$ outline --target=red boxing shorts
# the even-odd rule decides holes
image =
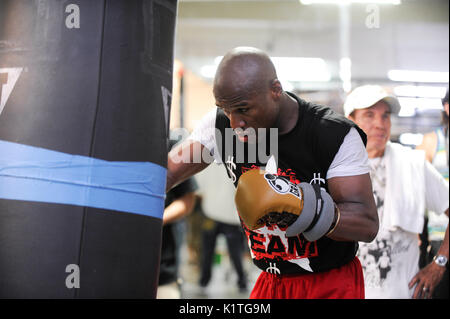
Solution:
[[[277,275],[266,272],[260,274],[250,295],[250,299],[365,299],[363,271],[359,260],[356,256],[351,262],[338,268],[326,272],[306,274],[297,274]]]

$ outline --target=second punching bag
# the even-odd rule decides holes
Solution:
[[[173,47],[177,0],[74,0],[69,1],[47,0],[1,0],[0,5],[0,298],[155,298],[157,289],[166,178],[168,125],[172,84]]]

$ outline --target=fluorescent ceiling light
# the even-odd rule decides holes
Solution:
[[[404,70],[389,70],[388,73],[388,78],[393,81],[413,82],[417,82],[419,83],[423,82],[440,83],[449,83],[449,72],[436,72],[426,71]]]
[[[429,110],[443,110],[441,99],[437,98],[425,98],[403,97],[399,97],[398,100],[401,106],[400,112],[399,112],[398,116],[403,117],[414,116],[417,112]]]
[[[330,81],[331,77],[330,73],[327,68],[326,62],[320,58],[309,58],[287,57],[273,57],[272,60],[275,66],[279,80],[281,81],[306,82],[326,82]]]
[[[320,58],[278,57],[273,57],[272,60],[276,69],[279,81],[286,84],[288,81],[295,82],[327,82],[331,80],[331,76],[325,61]],[[214,78],[218,66],[223,56],[219,56],[214,59],[214,65],[204,65],[200,71],[202,76],[206,78]]]
[[[441,87],[433,86],[422,86],[404,85],[394,87],[394,93],[396,96],[411,97],[437,98],[441,99],[445,96],[447,88],[440,86]]]
[[[333,4],[346,5],[354,3],[365,4],[384,4],[399,5],[401,4],[401,0],[300,0],[300,3],[304,5],[321,4]]]

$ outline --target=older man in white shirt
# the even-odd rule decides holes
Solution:
[[[371,169],[370,173],[380,222],[380,228],[377,236],[372,243],[360,243],[359,257],[361,261],[372,259],[365,255],[371,255],[377,260],[378,270],[363,264],[365,278],[372,278],[365,281],[366,298],[430,298],[436,286],[441,279],[448,264],[448,226],[445,234],[445,238],[433,262],[420,271],[418,266],[419,254],[418,234],[422,232],[425,208],[448,215],[449,199],[449,190],[448,183],[425,158],[424,151],[414,150],[389,141],[391,128],[391,113],[398,113],[400,106],[396,98],[387,94],[383,87],[372,85],[366,85],[357,88],[349,94],[344,105],[344,114],[366,132],[368,140],[366,148],[368,153]],[[373,279],[376,275],[381,278]]]

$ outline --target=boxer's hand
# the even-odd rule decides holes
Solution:
[[[291,225],[286,230],[286,236],[294,236],[300,233],[309,241],[314,241],[319,239],[334,229],[337,215],[336,215],[334,202],[331,197],[324,188],[322,188],[317,184],[301,183],[300,186],[303,191],[304,197],[304,205],[301,216]],[[307,216],[309,218],[303,218]]]
[[[286,227],[293,223],[302,211],[303,205],[303,196],[300,189],[294,184],[282,177],[266,173],[261,170],[250,170],[242,175],[239,180],[235,196],[236,207],[242,220],[249,229],[256,229],[264,226],[266,223],[271,224],[275,223],[282,227]]]
[[[236,206],[242,220],[248,228],[252,230],[262,227],[267,224],[277,224],[281,227],[287,227],[286,232],[287,236],[294,236],[300,233],[304,233],[305,238],[310,241],[314,241],[326,234],[329,230],[334,218],[334,206],[331,197],[323,190],[318,187],[315,188],[307,183],[295,184],[283,177],[265,173],[264,171],[258,170],[252,170],[245,173],[240,177],[237,188],[235,198]]]

